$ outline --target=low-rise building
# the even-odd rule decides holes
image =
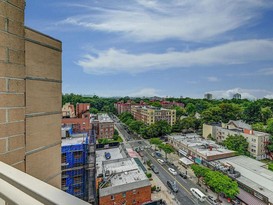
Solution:
[[[113,138],[114,134],[114,121],[108,116],[110,115],[103,113],[105,114],[99,114],[91,118],[91,123],[94,130],[95,130],[96,136],[97,139],[106,138],[110,139]]]
[[[62,127],[68,127],[66,126],[72,127],[72,129],[73,133],[84,132],[86,132],[91,129],[90,117],[88,116],[87,116],[83,118],[62,118]]]
[[[247,124],[240,120],[236,121],[231,120],[226,124],[220,123],[208,124],[204,124],[203,127],[203,137],[206,138],[210,137],[220,143],[224,141],[229,135],[241,135],[246,139],[249,144],[248,150],[252,156],[256,158],[258,160],[264,159],[268,157],[266,147],[269,140],[270,135],[267,133],[262,132],[254,131],[251,126]]]
[[[163,100],[163,101],[160,102],[161,106],[164,108],[170,109],[171,108],[175,106],[184,108],[184,104],[182,103],[173,101],[173,102]]]
[[[82,115],[87,112],[89,112],[90,107],[90,103],[77,103],[76,106],[76,115],[78,118],[82,118]]]
[[[131,113],[135,119],[143,122],[146,124],[150,125],[153,124],[158,121],[164,120],[168,122],[171,126],[175,124],[176,120],[176,110],[161,108],[150,106],[144,106],[136,105],[132,105],[131,108]]]
[[[240,193],[236,196],[246,204],[269,205],[273,205],[273,172],[267,169],[266,168],[266,164],[248,157],[244,156],[238,156],[219,160],[216,162],[224,165],[227,164],[232,166],[240,173],[240,177],[235,179],[237,182],[240,189]]]
[[[199,135],[195,134],[187,134],[185,135],[174,135],[168,136],[168,141],[178,152],[180,156],[184,156],[189,158],[200,164],[203,160],[208,161],[230,157],[235,155],[235,152],[224,148],[224,147],[217,144],[213,141],[209,140],[206,140],[200,137]]]
[[[149,180],[141,168],[137,164],[133,158],[124,158],[120,159],[105,161],[102,162],[103,174],[104,181],[102,181],[99,187],[99,205],[119,205],[123,204],[130,205],[141,205],[146,202],[151,201],[151,184]]]

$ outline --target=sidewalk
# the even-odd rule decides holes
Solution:
[[[189,169],[184,168],[183,166],[179,164],[179,156],[175,154],[171,153],[173,154],[169,154],[168,158],[171,159],[171,160],[178,169],[178,170],[184,172],[184,174],[187,170],[188,179],[192,181],[195,184],[197,184],[198,180],[198,178],[197,178],[192,170],[193,169],[187,168]],[[217,197],[217,194],[213,192],[209,189],[208,188],[206,193],[206,187],[203,183],[198,189],[204,193],[204,194],[212,196],[215,198]],[[220,197],[221,202],[222,201],[221,205],[232,205],[224,198]]]

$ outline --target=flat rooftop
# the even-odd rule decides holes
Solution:
[[[197,152],[204,156],[214,156],[219,155],[226,154],[230,153],[231,154],[236,152],[227,149],[222,146],[217,144],[213,141],[211,140],[207,140],[202,138],[198,135],[194,133],[190,133],[192,134],[180,135],[174,135],[168,136],[169,139],[173,139],[174,141],[179,142],[185,146],[186,147],[194,149]]]
[[[117,159],[121,159],[125,157],[121,151],[121,149],[119,148],[111,148],[113,149],[109,149],[97,150],[96,153],[96,164],[97,172],[97,176],[101,174],[102,174],[102,162],[105,161],[113,160]],[[104,155],[105,152],[109,152],[111,155],[111,159],[107,160],[106,159]]]
[[[273,203],[273,172],[265,168],[266,164],[248,157],[244,156],[235,156],[237,157],[232,157],[224,159],[218,160],[219,161],[223,163],[228,163],[232,165],[235,169],[241,173],[241,176],[238,178],[235,179],[260,193],[265,196],[269,198],[269,202]]]
[[[115,122],[108,116],[110,115],[103,113],[105,114],[98,114],[98,121],[101,122]]]
[[[105,196],[117,193],[119,193],[151,185],[149,180],[143,171],[137,164],[133,158],[125,158],[121,159],[113,160],[103,162],[103,172],[105,173],[109,173],[109,177],[112,173],[112,176],[109,181],[106,185],[105,187],[100,189],[100,196]]]
[[[84,144],[86,143],[86,139],[87,135],[86,134],[81,136],[76,137],[72,137],[63,139],[62,140],[61,146],[67,146],[79,144]]]

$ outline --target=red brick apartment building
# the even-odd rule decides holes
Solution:
[[[118,114],[121,114],[125,112],[131,112],[131,102],[129,101],[126,103],[122,102],[118,102],[114,104],[115,109],[116,109]]]
[[[111,160],[102,162],[103,174],[106,178],[105,182],[102,182],[99,189],[99,205],[120,205],[124,204],[129,205],[142,205],[143,203],[151,201],[151,184],[149,180],[146,176],[142,169],[138,166],[133,158],[123,158],[121,159]]]
[[[76,106],[76,116],[79,118],[81,118],[81,115],[87,111],[89,111],[90,107],[90,103],[77,103]]]
[[[113,138],[114,134],[114,123],[112,119],[106,114],[99,114],[92,119],[91,120],[92,127],[94,128],[96,135],[96,139],[105,138]]]

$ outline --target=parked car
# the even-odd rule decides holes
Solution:
[[[179,174],[182,178],[187,179],[187,177],[186,173],[184,173],[180,171]]]
[[[231,202],[232,204],[233,205],[241,205],[241,201],[239,199],[235,198],[234,199],[233,198]]]
[[[170,189],[174,192],[177,193],[178,191],[178,189],[175,183],[170,181],[167,181],[167,184]]]
[[[211,196],[207,196],[207,198],[206,198],[209,203],[209,204],[214,205],[218,205],[219,204],[215,198]]]
[[[177,175],[177,172],[172,168],[168,168],[168,170],[171,174],[176,175]]]
[[[140,151],[138,154],[142,157],[144,156],[143,152]]]
[[[154,173],[157,174],[159,173],[158,169],[153,165],[151,165],[151,168]]]
[[[164,164],[164,160],[160,159],[157,159],[157,160],[160,164]]]
[[[206,195],[203,193],[198,189],[194,188],[190,188],[190,190],[194,197],[195,196],[200,202],[204,202],[206,198]]]

